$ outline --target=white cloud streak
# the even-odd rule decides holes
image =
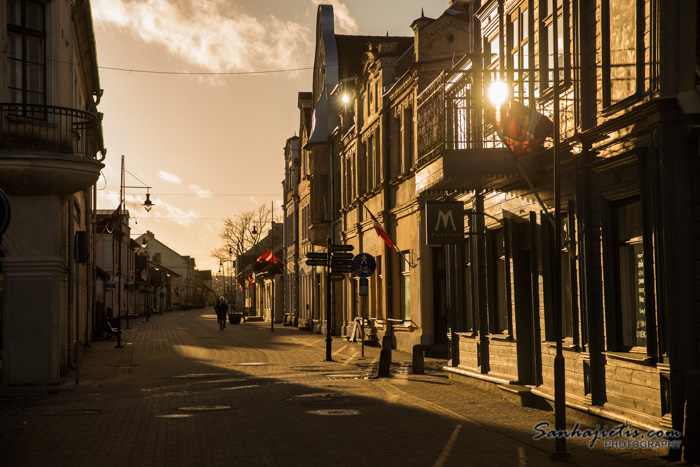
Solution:
[[[213,194],[211,191],[202,188],[198,185],[196,184],[192,184],[187,186],[188,189],[202,198],[211,198]]]
[[[256,18],[244,13],[228,0],[92,0],[93,18],[98,25],[112,25],[128,31],[145,42],[162,46],[173,56],[212,72],[256,71],[273,69],[296,68],[310,65],[308,53],[312,46],[309,42],[308,27],[272,16],[264,18]]]
[[[166,172],[162,170],[158,170],[158,177],[165,181],[175,184],[181,184],[181,178],[176,175]]]

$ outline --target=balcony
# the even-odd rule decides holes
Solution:
[[[19,195],[43,195],[52,194],[65,195],[87,188],[96,181],[103,166],[101,162],[105,153],[102,134],[101,114],[60,107],[37,105],[11,104],[1,103],[0,108],[0,185],[9,193]]]
[[[455,190],[498,189],[520,178],[520,171],[508,152],[503,146],[485,119],[482,102],[480,73],[470,69],[442,73],[417,97],[418,141],[418,157],[416,167],[416,193],[428,190]]]

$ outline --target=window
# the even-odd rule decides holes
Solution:
[[[400,264],[399,268],[400,274],[400,296],[401,318],[407,321],[411,320],[411,303],[410,298],[411,286],[409,260],[408,262],[410,251],[404,251],[400,257]]]
[[[573,210],[573,202],[569,202],[569,213],[562,213],[562,233],[561,262],[561,274],[562,324],[562,338],[572,338],[574,344],[578,345],[578,285],[576,272],[575,239],[575,216],[570,214]]]
[[[464,245],[464,291],[465,331],[474,331],[473,295],[472,290],[472,250],[471,252],[472,245],[470,239],[466,239]]]
[[[605,0],[602,4],[603,23],[602,28],[603,38],[603,98],[605,106],[613,105],[637,93],[637,79],[643,75],[638,69],[639,54],[637,52],[640,32],[638,21],[643,21],[638,4],[638,0]]]
[[[556,15],[552,14],[552,0],[542,0],[541,6],[542,16],[542,30],[544,34],[542,41],[543,46],[542,49],[546,57],[542,62],[547,64],[547,72],[541,74],[542,88],[549,88],[553,86],[554,73],[555,55],[559,69],[559,80],[565,84],[569,83],[570,71],[570,57],[571,59],[569,34],[568,3],[561,0],[556,0]],[[554,37],[554,22],[556,16],[557,37]]]
[[[615,272],[617,281],[617,329],[618,347],[622,350],[628,350],[637,347],[647,347],[647,327],[645,297],[645,282],[643,236],[641,201],[637,199],[621,202],[613,207],[614,249]]]
[[[26,0],[7,0],[8,34],[7,72],[8,86],[11,102],[16,103],[42,105],[46,105],[46,39],[45,6],[42,2]]]
[[[508,65],[513,86],[513,95],[518,101],[523,102],[530,96],[529,77],[529,72],[530,60],[529,55],[530,51],[529,42],[529,14],[526,3],[510,13],[508,23],[508,33],[507,33],[509,56],[509,61]]]
[[[490,279],[489,310],[490,332],[495,333],[503,333],[508,331],[508,304],[507,300],[509,288],[507,281],[507,266],[508,262],[506,256],[504,229],[502,228],[489,232],[491,257],[489,262],[491,268]]]
[[[375,259],[376,263],[376,267],[375,274],[372,274],[369,279],[369,287],[370,285],[369,294],[370,306],[369,317],[379,318],[383,317],[382,293],[383,293],[382,285],[383,279],[381,272],[381,256],[377,256]]]
[[[365,154],[366,158],[365,162],[366,176],[366,190],[367,192],[371,191],[374,187],[374,175],[373,168],[374,170],[375,146],[375,140],[374,136],[370,136],[367,141],[367,149]]]
[[[407,107],[403,112],[403,124],[402,128],[403,134],[403,168],[402,172],[407,172],[413,165],[413,114],[412,107]]]

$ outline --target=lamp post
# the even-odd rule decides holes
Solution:
[[[122,313],[121,292],[123,286],[121,278],[122,276],[122,259],[123,213],[125,201],[125,190],[128,188],[146,188],[147,192],[146,199],[143,204],[145,210],[149,213],[154,205],[151,201],[149,191],[151,187],[146,185],[134,187],[125,185],[125,174],[126,172],[123,154],[121,158],[120,185],[120,195],[118,211],[117,236],[118,243],[117,248],[118,259],[117,260],[118,271],[115,277],[115,285],[117,288],[117,297],[118,307],[117,305],[118,322],[117,343],[115,348],[122,348],[121,341],[121,317]]]
[[[553,56],[553,172],[554,211],[553,222],[547,209],[519,161],[516,158],[516,163],[544,211],[546,216],[553,225],[554,231],[554,238],[552,255],[553,261],[553,315],[554,335],[556,346],[556,352],[553,364],[554,378],[555,430],[559,433],[563,433],[566,429],[565,361],[563,355],[562,333],[561,256],[561,239],[562,235],[561,214],[560,131],[560,117],[558,33],[557,8],[557,0],[551,0],[550,7],[553,15],[552,28],[553,42],[554,49],[550,52]],[[498,126],[502,117],[500,114],[501,106],[508,98],[508,85],[502,82],[499,78],[489,86],[488,96],[495,108],[495,119]],[[555,438],[555,452],[551,454],[551,458],[559,458],[568,457],[565,437],[560,436]]]
[[[554,220],[555,224],[554,247],[554,292],[553,296],[554,310],[554,322],[556,346],[556,352],[554,363],[555,430],[560,433],[566,430],[565,373],[565,363],[563,355],[562,329],[561,270],[561,238],[562,234],[561,215],[560,130],[559,61],[558,8],[557,0],[552,0],[551,9],[553,18],[552,25],[553,44],[554,48],[551,52],[553,56],[553,119],[554,125],[553,144],[554,184]],[[555,438],[555,452],[552,457],[567,457],[566,441],[565,436]]]
[[[274,332],[275,306],[275,285],[274,270],[272,270],[271,279],[271,304],[270,308],[271,328],[271,332]],[[271,202],[271,218],[270,225],[271,223],[270,238],[270,245],[271,257],[274,257],[274,202]],[[253,225],[252,234],[256,236],[257,232],[255,225]],[[261,227],[262,230],[262,224]]]

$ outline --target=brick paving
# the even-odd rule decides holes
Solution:
[[[568,440],[567,447],[572,456],[564,460],[551,460],[554,440],[533,440],[535,423],[547,421],[554,425],[553,413],[521,407],[493,392],[483,391],[449,379],[442,367],[445,361],[426,359],[426,375],[410,375],[410,354],[393,351],[392,378],[376,378],[380,348],[366,346],[363,358],[360,344],[333,338],[333,362],[325,361],[325,336],[277,325],[271,333],[269,323],[248,322],[219,330],[213,309],[169,313],[132,321],[131,328],[123,332],[121,349],[115,348],[115,339],[95,342],[82,356],[77,386],[73,374],[64,375],[65,383],[46,394],[31,388],[3,388],[0,392],[0,464],[11,466],[301,466],[400,465],[423,466],[486,465],[578,465],[583,466],[664,465],[663,450],[605,449],[601,440],[593,450],[587,447],[588,440]]]

